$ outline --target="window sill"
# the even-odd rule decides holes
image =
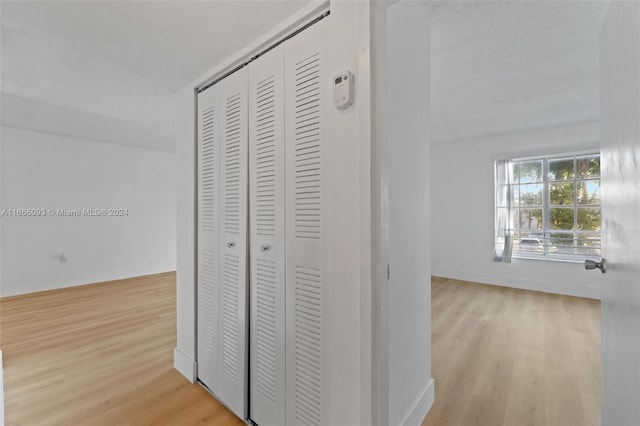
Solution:
[[[585,259],[599,260],[599,258],[591,256],[592,257],[586,256],[582,259],[578,258],[564,258],[540,256],[535,256],[517,255],[513,254],[512,259],[525,260],[543,261],[552,262],[571,263],[578,264],[583,264]]]

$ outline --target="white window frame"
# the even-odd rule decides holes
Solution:
[[[597,207],[601,209],[601,202],[596,205],[578,205],[577,200],[577,182],[601,179],[600,175],[596,178],[578,178],[576,167],[576,159],[583,157],[597,156],[601,158],[599,150],[542,155],[535,155],[510,159],[511,163],[542,160],[542,182],[531,182],[542,184],[542,228],[539,232],[543,241],[543,253],[532,253],[520,251],[519,244],[522,233],[528,231],[520,229],[520,194],[517,198],[518,203],[515,207],[517,214],[514,223],[513,258],[571,262],[582,262],[586,259],[599,259],[601,255],[601,244],[600,253],[588,254],[571,254],[550,252],[550,245],[551,234],[557,234],[562,233],[573,234],[574,246],[577,252],[578,234],[598,234],[601,238],[601,226],[599,231],[585,230],[577,230],[578,212],[578,207]],[[558,181],[549,181],[549,160],[570,159],[572,157],[574,161],[573,179],[565,181],[573,183],[574,187],[574,192],[571,206],[573,210],[574,225],[572,230],[561,230],[551,229],[549,222],[551,205],[549,192],[550,184]],[[512,187],[518,188],[518,192],[522,184],[518,178],[518,182],[512,183]]]

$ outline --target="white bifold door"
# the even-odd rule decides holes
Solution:
[[[324,332],[328,316],[327,308],[330,254],[326,248],[329,226],[326,213],[328,194],[328,152],[330,148],[330,130],[325,118],[327,109],[332,107],[332,93],[333,81],[326,67],[327,55],[326,18],[285,43],[285,130],[286,216],[286,364],[286,425],[308,425],[327,424],[329,395],[327,383],[328,349]]]
[[[246,418],[247,408],[247,314],[247,213],[248,146],[247,129],[247,69],[243,68],[201,93],[198,98],[198,163],[199,167],[198,248],[198,283],[197,288],[198,310],[197,338],[198,379],[206,386],[229,408],[241,418]]]
[[[219,223],[219,209],[220,125],[221,109],[218,102],[219,86],[213,86],[198,96],[198,138],[197,146],[198,168],[197,271],[197,347],[198,377],[212,392],[218,393],[218,332],[219,318],[218,311],[219,289],[219,246],[220,242]]]
[[[326,153],[330,138],[324,124],[325,109],[331,104],[332,81],[324,66],[323,35],[326,22],[321,21],[267,52],[245,67],[199,94],[199,126],[198,150],[199,166],[198,279],[198,379],[241,418],[249,418],[258,425],[312,425],[325,423],[329,397],[324,373],[326,362],[325,328],[329,255],[324,248],[328,228],[323,212],[327,197]]]
[[[249,64],[249,90],[250,200],[251,222],[250,247],[251,267],[250,418],[259,425],[321,425],[328,398],[323,392],[323,302],[325,289],[327,254],[322,250],[327,227],[323,222],[323,204],[326,197],[326,169],[324,158],[329,138],[323,124],[324,109],[330,95],[331,81],[324,69],[323,34],[324,22],[320,22]]]
[[[285,290],[285,197],[284,72],[284,46],[281,45],[249,64],[249,112],[250,230],[251,298],[250,345],[250,406],[252,420],[259,425],[285,425]]]

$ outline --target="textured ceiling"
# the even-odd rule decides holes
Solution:
[[[287,1],[4,1],[0,3],[1,25],[1,64],[2,124],[72,136],[171,151],[175,149],[173,120],[174,114],[173,94],[178,90],[258,38],[305,5],[309,0]]]
[[[1,0],[0,5],[2,28],[1,58],[2,124],[98,140],[174,151],[173,93],[239,50],[305,5],[308,0],[292,1],[11,1]],[[480,1],[430,1],[432,16],[432,139],[437,143],[549,127],[599,118],[598,34],[608,7],[608,1]]]
[[[432,141],[440,143],[570,124],[599,119],[599,47],[598,36],[609,5],[608,1],[437,1],[430,4],[432,20]]]

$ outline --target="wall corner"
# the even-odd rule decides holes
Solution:
[[[196,244],[195,231],[196,209],[196,154],[195,149],[196,93],[193,87],[186,87],[177,94],[176,101],[176,142],[177,236],[176,312],[177,340],[177,349],[188,358],[195,360],[196,346],[195,334],[196,330],[196,296],[195,292],[196,276]]]

